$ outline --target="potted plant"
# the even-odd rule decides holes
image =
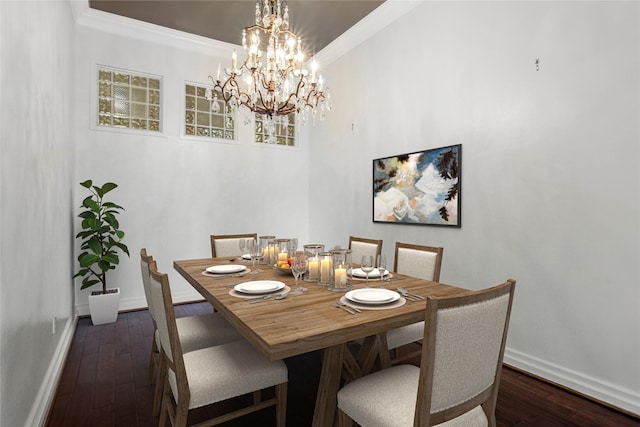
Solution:
[[[79,183],[92,193],[83,200],[81,208],[85,208],[78,216],[82,219],[81,230],[75,237],[81,240],[81,252],[78,258],[80,269],[73,277],[82,277],[81,290],[98,284],[102,285],[102,291],[93,291],[89,297],[89,303],[92,322],[96,325],[115,322],[117,318],[120,298],[119,288],[107,289],[106,273],[116,268],[119,263],[118,251],[122,251],[129,256],[128,248],[122,241],[125,234],[119,227],[118,215],[125,209],[112,202],[105,201],[103,196],[118,187],[116,183],[108,182],[101,186],[93,185],[92,179]]]

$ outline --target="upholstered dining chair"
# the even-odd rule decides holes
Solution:
[[[239,245],[239,240],[257,239],[257,233],[249,233],[247,234],[212,235],[210,237],[212,258],[221,257],[229,257],[242,255]]]
[[[198,349],[243,339],[219,313],[210,313],[202,315],[182,317],[176,319],[176,326],[183,351],[187,352]],[[141,260],[141,273],[145,295],[154,327],[154,332],[148,370],[148,381],[151,385],[154,369],[156,370],[156,378],[160,375],[159,369],[160,353],[160,343],[157,326],[158,312],[165,308],[155,306],[150,293],[150,270],[156,268],[154,258],[147,254],[146,248],[142,248],[140,252]],[[157,378],[154,397],[153,414],[159,415],[162,391],[162,382]]]
[[[372,256],[375,263],[378,255],[382,253],[381,252],[383,241],[379,240],[350,236],[349,239],[349,244],[348,248],[352,251],[352,263],[360,264],[362,256]]]
[[[242,340],[188,352],[183,350],[175,317],[168,276],[150,268],[150,293],[156,307],[163,307],[158,314],[157,324],[161,346],[161,377],[164,383],[159,426],[164,427],[168,416],[173,427],[186,426],[189,410],[205,406],[235,397],[253,393],[253,400],[251,405],[217,416],[201,425],[215,425],[272,406],[276,406],[276,427],[285,427],[288,377],[288,369],[282,360],[270,362],[246,341]],[[261,401],[260,390],[275,387],[275,396]]]
[[[440,274],[444,248],[396,242],[394,260],[394,271],[398,273],[420,278],[426,280],[439,282],[440,278]],[[418,323],[390,330],[386,335],[388,349],[391,350],[390,360],[392,365],[394,365],[420,355],[421,350],[406,352],[399,357],[397,349],[408,344],[421,341],[424,330],[424,322],[418,322]]]
[[[341,427],[351,426],[353,420],[363,427],[378,426],[393,427],[454,426],[459,427],[496,426],[495,409],[515,285],[515,280],[508,280],[503,284],[462,297],[428,298],[425,315],[424,344],[420,367],[409,365],[394,366],[360,378],[344,386],[337,394],[339,423]]]

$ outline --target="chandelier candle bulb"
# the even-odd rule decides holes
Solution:
[[[311,72],[305,69],[305,55],[301,38],[290,30],[289,13],[288,6],[280,0],[257,0],[254,16],[255,24],[242,30],[242,44],[246,57],[238,68],[237,54],[234,49],[231,60],[231,68],[225,69],[224,81],[220,81],[220,72],[216,81],[210,75],[215,93],[206,97],[210,101],[218,96],[232,109],[245,108],[256,114],[262,115],[268,135],[267,143],[278,143],[275,133],[276,126],[292,114],[297,114],[296,123],[302,125],[307,123],[309,114],[315,118],[317,109],[321,109],[321,120],[325,110],[330,110],[330,106],[324,104],[329,102],[329,90],[318,84],[318,65],[315,60],[310,64]],[[246,91],[238,84],[237,77],[251,75],[251,85],[247,79]]]

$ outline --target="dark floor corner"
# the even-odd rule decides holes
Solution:
[[[154,386],[147,384],[147,370],[153,327],[148,310],[120,313],[116,324],[93,326],[88,318],[80,318],[76,332],[46,425],[50,427],[97,426],[156,426],[159,420],[150,416]],[[640,426],[639,420],[509,368],[504,368],[496,411],[498,426],[609,426],[613,427]],[[321,359],[319,351],[284,360],[289,369],[287,425],[298,427],[310,426],[319,378]],[[274,409],[269,409],[223,424],[227,427],[270,426],[275,424]],[[199,409],[190,414],[189,423],[195,423],[225,409],[242,403],[243,397],[232,401]],[[176,315],[180,317],[211,312],[211,306],[206,303],[194,303],[176,306]]]

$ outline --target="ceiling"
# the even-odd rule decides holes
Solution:
[[[223,1],[211,0],[88,0],[91,8],[166,27],[238,45],[242,43],[241,36],[242,29],[254,24],[255,1],[249,0]],[[289,6],[291,29],[302,37],[305,48],[312,52],[318,52],[383,3],[383,1],[353,0],[348,1],[322,0],[292,0],[287,2]]]

